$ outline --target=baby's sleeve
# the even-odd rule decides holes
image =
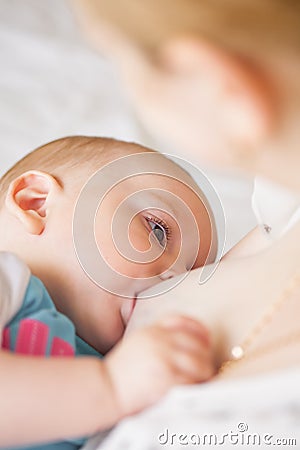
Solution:
[[[23,300],[29,281],[31,275],[28,266],[15,255],[8,252],[0,252],[0,348],[2,344],[2,333],[5,326],[13,317],[21,307]]]

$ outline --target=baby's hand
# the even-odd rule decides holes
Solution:
[[[201,382],[210,379],[214,373],[212,351],[208,332],[202,324],[191,318],[180,316],[173,316],[165,319],[152,326],[137,331],[133,333],[114,348],[107,356],[104,361],[111,381],[117,407],[121,417],[137,412],[159,400],[171,387],[177,384],[185,384]]]

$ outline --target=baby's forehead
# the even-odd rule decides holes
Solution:
[[[117,209],[125,205],[128,210],[142,211],[148,209],[164,211],[175,218],[181,217],[184,211],[186,215],[192,212],[195,214],[197,210],[202,210],[206,203],[200,190],[195,188],[195,183],[191,177],[183,171],[172,170],[152,170],[149,173],[148,169],[144,171],[139,171],[134,174],[123,179],[113,185],[106,195],[106,203]],[[168,160],[167,165],[174,169],[174,163]]]
[[[87,192],[87,200],[93,201],[97,198],[100,203],[104,201],[112,205],[118,202],[122,202],[126,199],[133,201],[140,202],[141,208],[159,206],[163,198],[168,204],[173,206],[178,203],[178,198],[192,208],[196,208],[206,202],[202,191],[188,172],[178,164],[176,162],[178,158],[174,157],[176,161],[171,160],[172,155],[166,155],[134,144],[122,143],[111,150],[112,151],[104,163],[98,170],[94,171],[92,175],[84,185],[83,190]]]
[[[111,186],[121,182],[125,182],[133,187],[140,188],[165,186],[171,188],[178,189],[185,186],[199,194],[201,191],[198,185],[189,173],[181,166],[168,157],[172,155],[167,155],[140,147],[135,145],[129,152],[126,146],[118,152],[104,167],[98,170],[103,174],[102,182],[106,182],[111,179]]]
[[[191,175],[180,165],[181,158],[178,158],[171,154],[163,153],[134,144],[121,143],[120,147],[115,148],[108,163],[111,167],[111,170],[118,170],[121,166],[123,174],[126,168],[128,169],[128,173],[132,173],[132,169],[135,169],[135,174],[143,175],[152,174],[169,176],[174,178],[197,186]]]

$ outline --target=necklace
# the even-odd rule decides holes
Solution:
[[[233,346],[231,349],[231,358],[222,363],[218,373],[222,373],[234,364],[244,358],[255,358],[271,352],[275,349],[277,350],[286,346],[296,341],[300,340],[300,330],[291,332],[286,336],[273,341],[273,342],[260,347],[257,349],[251,351],[251,346],[259,336],[264,329],[270,324],[283,305],[287,302],[296,289],[300,286],[300,270],[298,269],[293,275],[279,297],[275,300],[267,311],[263,315],[242,342],[241,344]]]

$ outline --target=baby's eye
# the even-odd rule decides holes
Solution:
[[[152,231],[159,243],[162,247],[165,247],[168,239],[168,227],[162,223],[157,222],[152,219],[146,219],[149,224]]]

